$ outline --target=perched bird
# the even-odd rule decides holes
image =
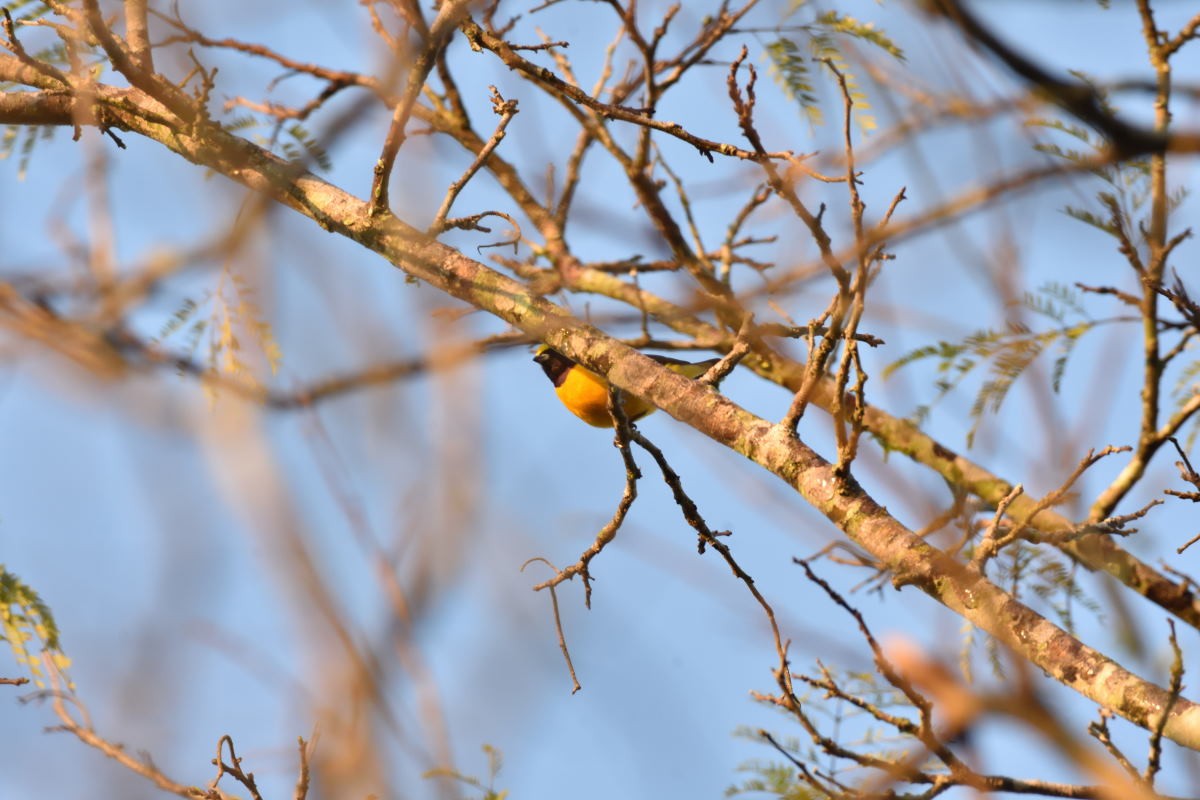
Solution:
[[[604,377],[580,365],[548,346],[542,344],[537,350],[533,360],[539,364],[554,386],[556,394],[567,409],[588,424],[598,427],[613,427],[613,421],[608,409],[609,384]],[[659,355],[648,355],[653,359],[685,377],[698,378],[721,359],[714,359],[693,363]],[[628,420],[632,423],[657,409],[652,404],[631,395],[625,395],[622,401],[622,408]]]

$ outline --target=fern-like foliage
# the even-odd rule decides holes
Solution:
[[[831,10],[822,13],[817,20],[817,24],[826,28],[831,32],[844,35],[872,45],[898,60],[902,61],[906,58],[901,48],[880,29],[870,22],[862,22],[852,17]]]
[[[1138,272],[1148,260],[1153,249],[1149,241],[1152,187],[1150,158],[1144,157],[1113,163],[1096,164],[1095,157],[1105,155],[1108,144],[1103,138],[1083,127],[1055,119],[1033,119],[1027,124],[1045,129],[1051,138],[1036,145],[1037,150],[1073,164],[1087,166],[1089,172],[1102,183],[1091,202],[1085,205],[1068,205],[1063,208],[1065,214],[1113,238],[1117,249]],[[1191,302],[1181,281],[1177,279],[1175,286],[1159,288],[1160,293],[1173,303],[1182,316],[1184,325],[1175,325],[1174,329],[1194,332],[1200,329],[1200,308]],[[1177,374],[1172,397],[1178,409],[1200,391],[1200,361],[1192,361]],[[1072,72],[1073,76],[1090,87],[1107,112],[1115,111],[1102,87],[1083,72]],[[1165,202],[1168,215],[1176,211],[1188,195],[1187,187],[1181,186],[1170,192]],[[1189,450],[1199,429],[1194,422],[1187,439]],[[1187,341],[1181,341],[1177,355],[1187,351]],[[1126,294],[1124,302],[1131,303]]]
[[[283,142],[282,147],[284,154],[292,161],[297,163],[308,161],[327,171],[332,169],[332,162],[327,152],[306,128],[297,122],[286,127],[285,131],[290,139]]]
[[[491,745],[484,744],[482,748],[488,760],[488,779],[486,783],[477,777],[466,775],[452,768],[435,768],[424,773],[423,778],[447,778],[479,792],[479,800],[505,800],[510,792],[506,790],[498,790],[494,788],[496,779],[503,765],[503,757],[500,751]]]
[[[226,266],[215,290],[204,294],[199,300],[186,299],[160,330],[152,343],[160,345],[173,338],[183,340],[184,350],[190,357],[197,357],[199,349],[204,348],[203,361],[209,374],[240,379],[257,388],[265,386],[249,359],[246,342],[252,342],[258,359],[265,362],[273,375],[282,363],[282,352],[257,300],[256,293],[243,277]],[[206,382],[205,389],[211,400],[216,400],[216,386]]]
[[[254,290],[239,273],[226,269],[227,279],[214,297],[213,309],[211,317],[209,362],[211,368],[230,374],[240,374],[251,375],[252,371],[245,360],[243,347],[238,335],[239,331],[245,332],[258,347],[273,373],[277,372],[282,359],[282,353],[274,338],[270,324],[263,316]]]
[[[1182,369],[1177,377],[1173,388],[1172,395],[1177,405],[1181,405],[1200,391],[1200,360],[1193,360]],[[1193,416],[1188,428],[1188,432],[1185,439],[1185,449],[1191,451],[1200,432],[1200,416]]]
[[[51,126],[19,126],[11,125],[5,127],[4,131],[0,136],[0,160],[4,160],[16,155],[17,159],[17,179],[22,182],[26,177],[34,149],[40,141],[48,141],[54,134],[55,127]]]
[[[70,662],[61,649],[58,629],[50,609],[35,591],[0,564],[0,640],[7,643],[18,664],[27,668],[37,685],[44,688],[44,671],[39,657],[45,655],[56,670],[65,671]],[[29,645],[37,641],[39,653],[32,653]]]
[[[222,126],[227,132],[238,133],[260,127],[263,123],[259,118],[249,114],[244,114],[230,118],[222,122]]]
[[[766,45],[766,54],[770,64],[770,73],[786,96],[796,101],[812,124],[821,124],[822,116],[818,101],[813,66],[825,62],[831,62],[843,76],[854,104],[856,121],[862,131],[867,132],[877,126],[869,112],[870,104],[843,52],[842,43],[848,39],[871,45],[900,61],[904,60],[903,50],[874,23],[860,21],[853,17],[830,10],[819,13],[811,22],[788,28],[788,35],[778,37]],[[794,0],[789,16],[795,14],[808,4],[804,0]],[[799,43],[798,39],[805,40],[806,48]]]
[[[0,132],[0,161],[16,156],[18,180],[23,181],[27,175],[32,155],[39,142],[47,141],[53,136],[57,126],[28,126],[6,125]],[[51,9],[41,0],[10,0],[4,4],[17,28],[35,23],[51,13]],[[67,73],[71,68],[65,45],[59,40],[50,45],[36,49],[30,46],[30,58],[56,67]],[[82,44],[76,56],[82,63],[87,64],[86,49]],[[16,86],[12,83],[0,81],[0,93]]]
[[[999,410],[1016,381],[1044,354],[1054,353],[1051,377],[1053,391],[1059,392],[1069,358],[1080,338],[1097,324],[1088,317],[1075,291],[1062,284],[1048,283],[1035,292],[1027,292],[1019,302],[1025,309],[1054,322],[1055,326],[1043,331],[1035,331],[1023,322],[1011,321],[1002,330],[988,329],[977,330],[959,342],[942,341],[913,350],[885,368],[884,377],[889,376],[899,369],[919,361],[934,359],[940,376],[936,382],[937,396],[933,402],[918,409],[915,420],[919,425],[926,419],[934,404],[958,387],[982,366],[987,373],[970,409],[971,427],[967,435],[968,448],[973,445],[975,436],[985,415]]]
[[[50,7],[41,0],[9,0],[4,4],[14,21],[18,23],[37,20],[52,13]]]
[[[770,62],[770,73],[787,97],[797,102],[813,124],[819,124],[822,119],[809,62],[800,52],[800,47],[793,38],[779,38],[767,44],[766,52]]]
[[[1095,194],[1097,203],[1091,206],[1064,206],[1064,213],[1117,239],[1122,243],[1144,243],[1145,220],[1138,218],[1150,197],[1150,161],[1146,156],[1112,163],[1094,164],[1092,160],[1109,146],[1105,140],[1085,127],[1058,119],[1032,118],[1025,124],[1046,130],[1053,138],[1035,144],[1035,150],[1074,164],[1087,166],[1087,171],[1108,186]],[[1116,113],[1102,86],[1081,71],[1072,71],[1071,75],[1091,88],[1105,112]],[[1176,206],[1187,194],[1181,187],[1170,199]]]
[[[1079,584],[1073,564],[1056,549],[1041,547],[1024,542],[1013,542],[993,563],[996,569],[994,580],[999,584],[1007,587],[1014,597],[1021,598],[1056,618],[1063,628],[1074,635],[1075,631],[1075,611],[1082,609],[1096,615],[1101,615],[1101,607]]]
[[[917,742],[879,720],[860,703],[896,719],[916,720],[919,714],[902,692],[887,683],[880,674],[851,671],[838,671],[819,665],[821,679],[833,681],[844,696],[839,697],[823,689],[814,689],[798,698],[810,720],[841,746],[860,755],[898,764]],[[777,761],[754,759],[740,765],[738,771],[749,776],[725,791],[725,796],[764,795],[795,800],[823,797],[797,778],[796,767]],[[808,736],[802,738],[772,734],[770,739],[790,757],[836,779],[863,774],[861,765],[853,760],[834,757],[824,751]],[[734,735],[760,744],[764,743],[763,731],[743,727],[736,730]],[[856,698],[856,703],[849,702],[845,696]]]
[[[1077,580],[1077,567],[1058,551],[1017,541],[1006,548],[993,563],[994,580],[1008,589],[1015,598],[1020,598],[1046,616],[1055,618],[1063,629],[1075,636],[1077,611],[1081,609],[1103,621],[1102,607]],[[963,640],[960,656],[960,666],[967,683],[975,682],[975,671],[972,653],[980,646],[992,674],[998,678],[1004,678],[1009,652],[996,638],[966,622],[963,627]]]
[[[757,797],[762,796],[781,798],[781,800],[816,800],[824,796],[817,794],[815,790],[798,783],[796,779],[796,768],[788,764],[754,759],[743,763],[738,769],[753,776],[732,787],[726,788],[725,797],[732,797],[748,795]]]
[[[257,133],[251,137],[255,143],[282,156],[294,164],[305,166],[314,165],[322,170],[329,171],[332,167],[332,161],[328,153],[309,130],[299,123],[278,127],[271,121],[273,133],[269,135]],[[242,114],[223,122],[222,126],[228,131],[236,133],[264,128],[269,120],[250,114]]]

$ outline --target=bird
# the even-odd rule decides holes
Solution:
[[[609,428],[613,427],[613,421],[608,409],[609,384],[604,377],[580,365],[547,345],[537,347],[533,360],[539,364],[555,388],[555,392],[562,403],[570,412],[591,426]],[[698,362],[689,362],[661,355],[648,356],[679,374],[689,378],[699,378],[721,359],[714,359]],[[631,395],[624,395],[621,407],[630,423],[638,420],[657,410],[653,404]]]

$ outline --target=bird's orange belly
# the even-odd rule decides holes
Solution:
[[[598,427],[612,427],[613,423],[608,411],[608,387],[606,382],[594,373],[581,367],[577,367],[568,372],[566,379],[555,391],[563,404],[578,417],[590,425]],[[626,397],[622,403],[622,408],[629,420],[633,421],[646,415],[653,408],[644,402],[634,397]]]

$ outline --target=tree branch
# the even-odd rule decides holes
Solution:
[[[913,585],[995,637],[1063,684],[1149,730],[1170,702],[1169,692],[1140,678],[1073,637],[974,572],[968,570],[903,526],[848,476],[841,473],[790,432],[752,414],[709,388],[687,379],[587,325],[521,284],[434,240],[389,213],[373,213],[372,205],[218,127],[204,124],[183,127],[162,125],[160,108],[141,97],[118,94],[112,87],[97,85],[96,101],[105,104],[118,124],[157,141],[188,160],[211,169],[302,214],[325,228],[360,244],[433,287],[481,309],[542,340],[603,376],[619,389],[649,400],[672,416],[763,467],[798,492],[851,539],[889,569],[899,585]],[[1185,746],[1200,749],[1200,707],[1179,698],[1164,726],[1162,735]]]

